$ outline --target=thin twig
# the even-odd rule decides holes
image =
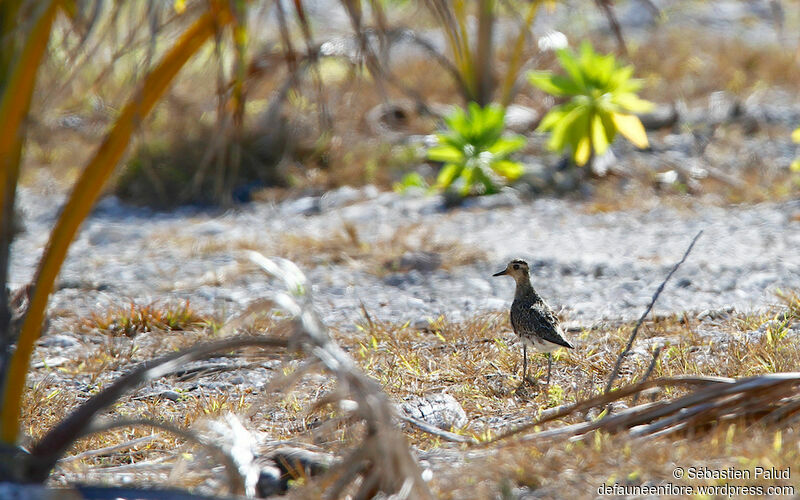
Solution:
[[[127,449],[143,443],[146,443],[154,440],[160,437],[161,433],[157,433],[138,438],[114,445],[92,450],[88,450],[78,454],[60,459],[57,463],[62,464],[87,458],[110,454],[123,449]]]
[[[680,261],[676,263],[666,277],[659,286],[652,298],[646,309],[637,322],[629,339],[625,349],[620,354],[617,360],[614,368],[610,376],[605,389],[605,394],[610,391],[617,376],[624,358],[630,351],[640,328],[668,281],[686,259],[703,231],[700,230],[691,242]]]
[[[613,4],[612,0],[595,0],[596,4],[603,10],[609,22],[612,31],[616,38],[619,50],[624,56],[628,56],[628,51],[621,28],[613,9]]]
[[[451,442],[478,444],[477,440],[469,436],[460,435],[458,434],[440,429],[421,420],[405,415],[398,415],[398,417],[404,421],[413,425],[424,432],[431,434]]]
[[[359,298],[360,307],[363,314],[367,322],[370,329],[370,331],[374,331],[375,327],[372,319],[363,301]]]
[[[117,466],[98,466],[88,467],[84,469],[86,474],[92,473],[97,474],[107,474],[112,477],[118,477],[117,474],[124,472],[143,472],[141,471],[156,472],[161,471],[168,472],[175,469],[175,463],[169,462],[175,459],[175,455],[165,455],[152,460],[148,460],[139,462],[125,464]]]

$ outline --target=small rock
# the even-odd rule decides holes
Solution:
[[[399,287],[406,283],[406,275],[399,273],[394,273],[396,274],[391,274],[385,277],[383,281],[387,285],[392,286]]]
[[[587,412],[585,417],[585,421],[589,422],[597,419],[600,414],[604,411],[606,407],[596,407],[591,409]],[[628,405],[623,402],[619,401],[614,402],[610,403],[610,413],[612,413],[623,410],[628,409]]]
[[[101,198],[93,207],[92,213],[96,215],[102,215],[106,217],[115,218],[126,219],[130,220],[133,214],[140,215],[149,214],[149,210],[145,208],[137,209],[133,209],[121,201],[117,196],[109,195]],[[136,234],[135,238],[140,238],[142,235]],[[120,224],[119,229],[125,229]],[[135,228],[129,228],[135,231]]]
[[[627,28],[648,28],[658,25],[660,11],[651,2],[642,0],[633,0],[635,1],[626,2],[619,7],[615,6],[619,11],[618,15],[620,24]]]
[[[466,200],[466,199],[458,190],[450,188],[445,190],[441,195],[442,201],[443,206],[447,209],[453,209],[462,206]]]
[[[513,188],[505,187],[498,194],[480,196],[466,199],[461,205],[465,208],[480,208],[488,210],[500,208],[519,206],[522,202],[517,191]]]
[[[579,174],[576,168],[554,172],[553,177],[553,186],[558,193],[567,193],[575,191],[580,186]]]
[[[667,151],[672,153],[671,157],[666,155],[665,160],[672,163],[677,163],[683,161],[686,157],[690,156],[694,147],[693,138],[687,134],[671,134],[664,136],[661,140],[662,145]]]
[[[411,270],[410,272],[404,273],[394,273],[384,278],[384,283],[390,286],[394,286],[402,288],[413,285],[418,285],[424,283],[425,279],[419,270]]]
[[[606,266],[604,263],[600,263],[595,265],[593,274],[595,278],[600,278],[605,274],[606,270]],[[570,273],[562,273],[565,274],[572,274]]]
[[[702,321],[706,320],[723,319],[730,317],[734,310],[734,308],[730,307],[719,309],[706,309],[700,312],[697,317],[698,320]]]
[[[344,186],[335,190],[329,191],[324,194],[319,201],[320,209],[324,211],[343,206],[347,204],[355,202],[362,198],[362,194],[360,190],[349,186]]]
[[[86,122],[85,118],[81,116],[74,114],[66,114],[68,115],[61,116],[58,120],[59,126],[70,129],[78,130],[82,129]]]
[[[537,39],[537,46],[541,52],[554,51],[568,47],[568,40],[565,34],[559,31],[552,30]]]
[[[539,115],[537,111],[531,108],[524,106],[513,104],[506,107],[505,124],[507,129],[517,133],[523,134],[531,131],[537,124],[539,120]]]
[[[178,401],[181,397],[180,393],[177,392],[173,390],[167,390],[160,393],[160,397],[164,399],[167,399],[173,401]]]
[[[518,181],[517,186],[522,185],[527,186],[535,192],[544,192],[552,183],[552,174],[546,166],[540,162],[532,158],[526,158],[524,162],[524,170],[523,174]]]
[[[637,115],[642,123],[646,130],[656,130],[673,126],[679,121],[679,115],[675,106],[660,106],[650,112]]]
[[[42,361],[33,363],[31,366],[36,369],[45,367],[49,368],[58,367],[71,360],[69,358],[57,356],[55,357],[48,358]]]
[[[196,224],[188,230],[188,233],[197,237],[213,237],[223,235],[227,228],[226,225],[218,221],[207,221],[202,223]]]
[[[318,197],[308,196],[310,197],[304,197],[284,203],[281,207],[281,212],[287,215],[315,215],[321,213],[321,209],[320,198]]]
[[[610,170],[614,169],[617,162],[617,158],[611,149],[608,149],[605,153],[594,158],[590,163],[590,167],[593,174],[599,177],[604,177]]]
[[[709,96],[708,113],[708,118],[711,123],[719,123],[727,121],[734,117],[742,111],[739,103],[734,96],[724,91],[716,91]]]
[[[207,389],[214,390],[220,392],[225,392],[230,390],[232,384],[228,382],[214,381],[207,382],[203,381],[198,384],[198,385]]]
[[[88,235],[88,241],[91,246],[101,246],[135,240],[141,238],[142,234],[138,231],[125,227],[108,224],[97,228]]]
[[[417,320],[412,321],[411,326],[416,330],[426,330],[428,329],[430,325],[430,321],[427,319],[421,318],[415,319]]]
[[[655,179],[659,187],[670,187],[679,182],[680,178],[680,174],[675,170],[667,170],[669,171],[662,172],[655,175]]]
[[[406,303],[410,310],[420,309],[425,310],[427,303],[423,300],[419,298],[411,296],[404,297]],[[412,275],[417,274],[415,275],[421,276],[418,272],[412,271],[412,272],[408,274]],[[412,282],[412,284],[420,284],[421,280],[416,282]]]
[[[414,135],[408,136],[407,143],[413,145],[418,145],[425,148],[430,148],[438,145],[439,141],[437,135],[433,134],[426,135]]]
[[[421,398],[417,397],[412,398],[405,402],[401,406],[402,410],[408,415],[444,430],[449,430],[452,428],[460,428],[466,426],[468,421],[465,411],[454,397],[446,393],[441,393],[437,394],[432,394]]]
[[[61,334],[55,334],[53,335],[47,335],[39,340],[38,344],[44,347],[57,347],[67,349],[78,346],[81,343],[71,335]]]
[[[441,266],[442,262],[442,256],[437,253],[424,251],[405,252],[399,259],[398,266],[399,270],[406,272],[412,270],[417,270],[423,272],[430,272],[435,270]]]

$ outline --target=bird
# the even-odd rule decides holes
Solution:
[[[514,278],[516,282],[515,296],[510,309],[510,320],[515,333],[519,336],[523,344],[523,365],[522,384],[527,381],[527,347],[547,354],[548,362],[548,372],[546,385],[549,385],[552,365],[552,352],[562,347],[574,349],[573,345],[567,340],[555,314],[533,287],[530,280],[530,272],[528,263],[520,259],[515,259],[509,262],[505,269],[493,275],[494,277],[508,275]]]

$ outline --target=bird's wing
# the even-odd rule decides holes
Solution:
[[[519,310],[520,318],[512,318],[516,330],[519,335],[524,337],[535,336],[550,342],[565,347],[574,348],[565,338],[557,317],[551,309],[545,304],[540,302]]]

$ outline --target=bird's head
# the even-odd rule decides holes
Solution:
[[[523,260],[519,259],[514,259],[509,263],[505,269],[493,275],[494,276],[511,275],[518,283],[522,280],[529,280],[530,276],[528,263]]]

